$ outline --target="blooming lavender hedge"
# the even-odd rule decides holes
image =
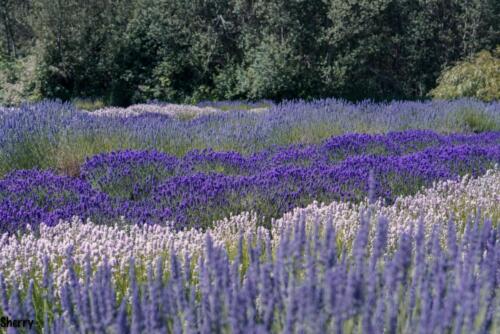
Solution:
[[[68,277],[63,264],[67,248],[71,246],[74,266],[82,269],[88,261],[93,269],[107,262],[111,268],[115,282],[124,281],[130,258],[135,258],[136,272],[143,273],[146,267],[153,264],[155,258],[163,258],[167,266],[172,253],[182,258],[188,254],[192,257],[203,255],[205,239],[209,233],[214,244],[226,248],[229,254],[235,253],[240,235],[255,239],[259,233],[270,233],[272,237],[271,246],[277,247],[286,230],[303,223],[309,234],[315,228],[323,229],[328,225],[333,225],[340,242],[350,246],[355,239],[363,212],[370,209],[373,227],[377,217],[382,215],[388,219],[387,242],[390,249],[394,248],[401,233],[410,233],[416,222],[422,218],[424,222],[424,233],[426,238],[432,235],[435,226],[452,219],[461,238],[471,215],[479,219],[489,219],[496,226],[500,218],[500,170],[490,170],[483,176],[476,178],[466,176],[457,181],[449,180],[437,182],[433,187],[424,190],[415,195],[397,198],[394,204],[386,205],[381,201],[371,203],[366,201],[359,204],[344,202],[334,202],[322,205],[315,202],[305,208],[297,208],[274,221],[268,232],[261,227],[256,214],[244,213],[214,223],[212,227],[205,230],[193,229],[178,231],[169,226],[153,225],[127,225],[117,220],[111,225],[99,225],[77,217],[54,226],[42,225],[36,230],[29,230],[21,234],[4,234],[0,236],[0,269],[7,284],[13,284],[23,275],[41,279],[45,260],[50,262],[55,288],[59,289]]]
[[[45,261],[44,277],[41,281],[33,280],[29,275],[18,277],[29,288],[20,290],[17,285],[6,285],[0,273],[0,313],[14,319],[36,319],[37,330],[46,333],[76,332],[153,333],[173,332],[178,333],[249,333],[286,332],[324,333],[328,332],[401,333],[413,332],[424,333],[485,333],[498,331],[500,324],[498,306],[500,302],[497,292],[499,288],[500,230],[492,226],[491,221],[470,221],[464,234],[457,234],[453,220],[445,225],[435,225],[432,234],[426,237],[423,221],[412,231],[399,234],[395,249],[388,249],[388,221],[382,216],[372,239],[368,219],[362,219],[352,248],[339,241],[335,230],[330,224],[307,233],[304,222],[287,228],[278,245],[273,247],[269,234],[260,233],[256,239],[241,237],[237,253],[232,256],[223,248],[214,245],[209,235],[204,242],[204,256],[191,258],[171,254],[168,268],[161,259],[147,269],[146,280],[139,279],[133,258],[130,262],[128,283],[124,286],[113,282],[111,267],[106,263],[98,268],[94,275],[89,262],[83,269],[84,280],[80,280],[69,247],[66,259],[67,277],[60,291],[55,291],[49,262]],[[440,243],[441,235],[446,235],[446,243]]]
[[[384,135],[346,135],[332,138],[319,145],[297,146],[268,150],[246,157],[234,152],[194,151],[181,158],[154,151],[127,151],[98,155],[90,159],[81,167],[81,178],[54,175],[50,172],[34,170],[13,172],[0,181],[0,229],[14,231],[28,224],[34,226],[40,223],[56,224],[61,219],[68,219],[75,215],[105,223],[123,216],[131,223],[161,223],[175,220],[177,228],[206,227],[214,221],[242,211],[254,211],[265,223],[298,206],[304,206],[316,200],[320,202],[343,201],[360,202],[370,195],[391,202],[398,196],[412,194],[438,180],[453,179],[465,174],[480,175],[500,161],[500,131],[478,135],[453,135],[445,136],[426,131],[410,131]],[[375,177],[370,188],[370,175]]]
[[[247,154],[256,152],[277,145],[281,146],[296,143],[316,143],[332,136],[353,132],[381,133],[411,129],[431,129],[444,132],[500,131],[500,106],[499,102],[485,103],[471,100],[415,102],[394,102],[383,104],[365,102],[354,104],[339,100],[330,99],[310,102],[297,101],[280,103],[258,113],[241,110],[212,112],[206,115],[188,120],[155,113],[140,113],[134,116],[115,117],[99,116],[75,109],[72,105],[46,101],[41,103],[24,105],[19,108],[0,108],[0,175],[17,169],[52,168],[71,174],[77,173],[77,167],[86,158],[99,153],[127,149],[156,150],[180,156],[194,149],[211,148],[218,151],[236,151]],[[213,104],[215,108],[242,109],[237,105]]]

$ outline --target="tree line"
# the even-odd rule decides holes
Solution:
[[[436,80],[443,69],[484,49],[493,50],[500,41],[500,1],[493,0],[0,0],[0,68],[2,89],[12,88],[12,93],[24,97],[72,99],[77,98],[103,99],[107,104],[124,105],[154,99],[181,102],[236,99],[274,99],[340,97],[351,100],[423,99],[436,85]]]

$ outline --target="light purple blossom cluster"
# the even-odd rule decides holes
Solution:
[[[67,251],[65,265],[68,274],[58,296],[55,292],[49,261],[44,261],[44,274],[40,284],[23,275],[19,279],[30,281],[25,293],[15,285],[7,285],[0,273],[0,313],[15,319],[39,319],[38,328],[46,333],[74,332],[157,333],[192,333],[307,332],[316,333],[361,331],[367,333],[383,332],[400,333],[412,332],[431,333],[463,332],[474,333],[496,332],[500,327],[498,312],[499,290],[498,262],[500,258],[500,232],[489,220],[468,222],[464,235],[457,234],[454,222],[435,225],[431,235],[426,238],[423,220],[410,232],[399,235],[394,249],[388,248],[388,220],[382,217],[378,221],[374,237],[370,238],[369,219],[362,218],[352,248],[341,242],[333,225],[317,226],[309,234],[303,221],[288,227],[278,245],[273,249],[270,234],[259,233],[256,238],[241,236],[235,255],[214,244],[209,234],[204,241],[203,256],[194,257],[171,254],[168,268],[161,259],[146,268],[145,279],[137,273],[134,256],[130,260],[128,279],[126,285],[114,283],[111,266],[107,261],[94,271],[89,261],[82,269],[84,279],[79,278],[70,246]],[[446,243],[441,243],[440,234],[446,235]]]
[[[133,105],[126,108],[110,107],[100,109],[89,112],[95,116],[122,117],[132,117],[151,114],[163,115],[180,118],[193,118],[216,113],[221,111],[211,107],[200,107],[189,105],[167,104],[136,104],[138,105]]]

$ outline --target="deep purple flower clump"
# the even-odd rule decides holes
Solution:
[[[52,225],[57,223],[61,219],[68,219],[74,216],[78,216],[106,220],[115,216],[111,204],[111,200],[107,194],[94,190],[85,180],[56,175],[49,171],[28,170],[13,172],[0,181],[0,231],[13,231],[24,227],[28,224],[35,226],[41,223]]]
[[[151,191],[157,183],[173,175],[179,167],[179,162],[177,158],[167,154],[154,151],[128,151],[115,152],[103,154],[99,154],[86,161],[85,165],[81,169],[81,176],[97,190],[107,193],[111,196],[129,200],[139,200],[148,197]]]
[[[155,151],[123,151],[95,155],[82,165],[80,178],[74,179],[37,171],[19,172],[8,175],[0,184],[0,218],[4,225],[14,229],[25,224],[46,221],[51,223],[77,215],[95,218],[96,222],[103,222],[123,216],[131,223],[159,223],[175,221],[178,227],[204,227],[216,220],[244,211],[254,211],[267,222],[298,206],[304,206],[315,200],[322,202],[341,201],[360,201],[369,196],[392,202],[397,196],[412,194],[438,180],[453,179],[465,174],[480,175],[500,161],[500,133],[496,132],[473,135],[440,135],[430,131],[408,131],[382,135],[363,135],[351,134],[331,138],[318,145],[295,145],[288,147],[276,147],[248,156],[235,152],[218,152],[211,150],[193,150],[181,158]]]

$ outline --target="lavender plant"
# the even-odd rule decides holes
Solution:
[[[276,145],[280,146],[298,143],[317,143],[334,135],[356,132],[367,133],[381,133],[411,129],[432,129],[442,132],[473,132],[467,122],[471,115],[477,114],[491,124],[486,128],[496,132],[500,129],[499,102],[485,103],[472,100],[415,102],[392,102],[385,105],[367,102],[352,104],[345,101],[328,99],[309,102],[298,101],[284,102],[257,113],[243,110],[211,112],[197,118],[185,120],[161,114],[148,112],[125,116],[102,116],[75,109],[72,105],[55,102],[46,102],[35,104],[26,104],[18,108],[0,108],[0,175],[17,169],[42,168],[50,167],[71,174],[78,174],[78,166],[88,157],[98,153],[129,149],[153,149],[178,156],[194,149],[212,148],[217,151],[237,151],[248,155]],[[215,104],[216,109],[224,106]],[[187,105],[182,110],[191,108]],[[241,109],[236,104],[235,109]]]
[[[75,215],[82,215],[106,220],[116,216],[112,208],[111,199],[104,193],[93,190],[88,183],[81,180],[55,175],[49,171],[27,170],[13,172],[0,182],[0,230],[13,232],[29,224],[36,226],[41,222],[51,225],[57,224],[60,219],[68,219]]]
[[[457,234],[453,223],[435,225],[432,235],[425,235],[422,220],[411,232],[399,234],[395,248],[387,248],[387,220],[381,217],[371,238],[369,219],[363,217],[352,247],[342,243],[331,224],[307,233],[303,220],[286,229],[278,245],[272,246],[269,234],[260,232],[256,238],[241,238],[237,253],[233,257],[214,243],[209,235],[204,241],[204,256],[192,258],[172,254],[166,267],[160,259],[148,268],[144,279],[135,270],[134,259],[130,261],[128,282],[124,288],[113,283],[111,267],[107,262],[95,270],[87,265],[81,281],[75,268],[70,248],[66,260],[67,278],[58,294],[51,287],[51,270],[47,261],[43,283],[30,282],[29,294],[19,290],[17,286],[6,284],[0,274],[0,313],[14,319],[38,319],[36,331],[50,333],[68,332],[119,333],[201,332],[240,333],[254,332],[267,333],[296,332],[313,333],[328,332],[405,333],[409,332],[434,333],[464,332],[475,333],[495,332],[499,329],[498,306],[498,260],[500,256],[499,231],[490,221],[470,220],[464,234]],[[448,236],[445,243],[440,242],[442,234]],[[29,281],[29,276],[19,280]]]
[[[413,194],[437,180],[455,179],[466,174],[481,175],[500,161],[499,133],[441,136],[431,132],[415,132],[411,131],[380,136],[347,135],[330,139],[319,145],[283,148],[265,151],[246,157],[234,152],[194,151],[181,158],[154,151],[127,151],[98,155],[88,160],[81,168],[81,179],[54,175],[49,172],[29,171],[12,173],[0,181],[0,214],[5,230],[15,230],[29,224],[52,223],[78,215],[85,219],[90,217],[97,222],[104,222],[124,216],[131,223],[162,223],[175,220],[178,228],[209,226],[212,222],[243,211],[255,211],[265,224],[298,206],[306,206],[315,200],[320,202],[345,201],[361,202],[370,194],[392,203],[398,196]],[[374,175],[373,188],[369,188],[369,175]],[[370,150],[379,154],[358,154]]]
[[[20,235],[6,233],[0,236],[0,269],[7,283],[17,282],[19,275],[43,276],[43,262],[50,260],[54,285],[57,289],[65,282],[67,274],[63,265],[67,247],[71,245],[75,266],[83,269],[88,261],[94,269],[107,261],[117,280],[127,272],[130,258],[135,258],[136,272],[142,272],[157,257],[168,259],[173,252],[183,259],[188,253],[193,258],[204,252],[203,241],[209,233],[214,244],[226,248],[231,257],[237,253],[239,236],[243,235],[248,239],[263,232],[256,214],[243,213],[214,223],[207,230],[193,229],[179,231],[168,225],[125,225],[119,220],[110,225],[97,224],[76,217],[53,226],[43,224],[37,229],[29,229]],[[296,208],[273,222],[271,227],[272,247],[276,247],[286,235],[286,230],[302,222],[309,234],[317,228],[323,229],[332,224],[340,241],[350,246],[355,239],[363,213],[368,209],[372,214],[370,224],[375,225],[377,216],[382,215],[388,219],[386,244],[392,249],[397,246],[398,237],[403,233],[409,233],[420,218],[424,220],[424,237],[430,237],[436,225],[453,220],[458,238],[462,237],[470,214],[481,219],[489,219],[496,226],[500,218],[500,170],[490,170],[483,176],[476,178],[466,177],[456,181],[449,180],[437,182],[434,186],[415,195],[397,198],[394,204],[385,206],[382,201],[358,203],[334,202],[322,205],[316,202],[304,208]],[[447,236],[441,235],[441,242],[445,242]]]

